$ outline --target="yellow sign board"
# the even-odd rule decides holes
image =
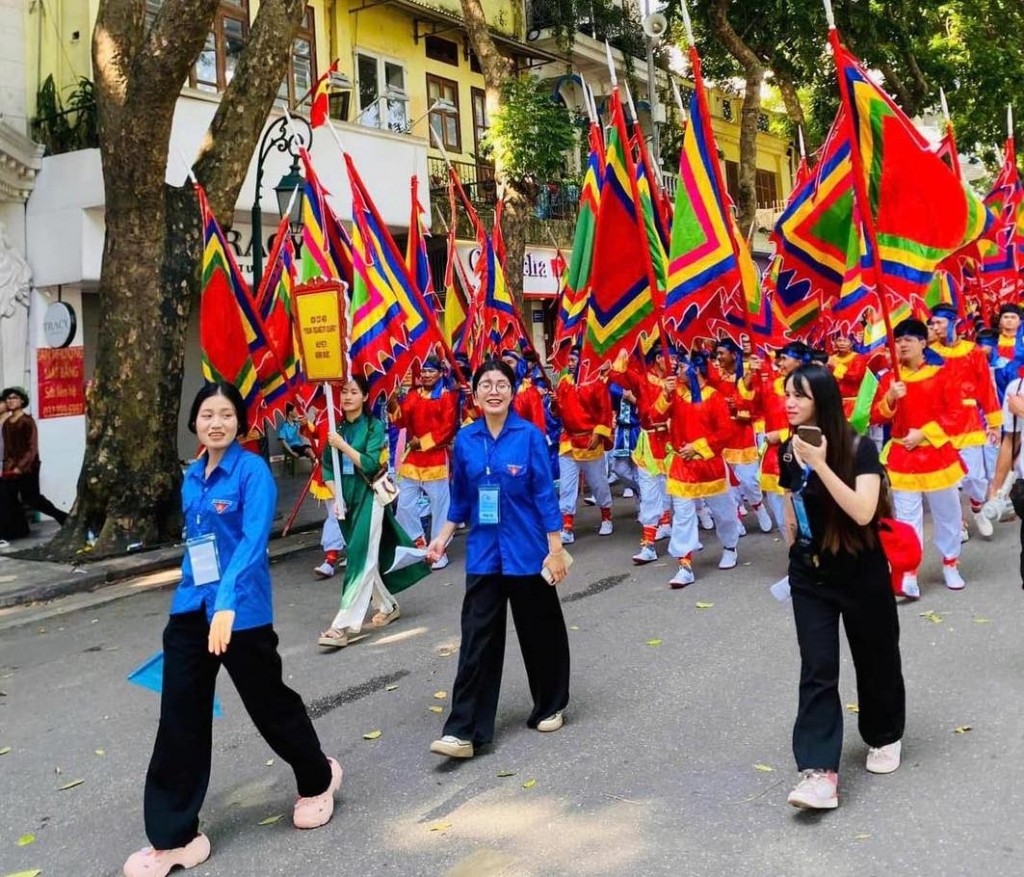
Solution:
[[[301,347],[303,365],[308,381],[339,381],[347,378],[345,347],[347,334],[345,319],[344,297],[345,285],[338,282],[319,282],[298,287],[294,290],[293,303],[296,334]]]

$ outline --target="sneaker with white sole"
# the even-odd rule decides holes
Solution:
[[[719,565],[719,569],[724,570],[734,569],[737,566],[738,558],[737,550],[734,548],[724,548],[722,556]]]
[[[943,576],[946,587],[951,590],[962,590],[966,584],[956,565],[944,565],[943,566]]]
[[[561,530],[561,541],[563,545],[569,544],[573,544],[575,541],[575,533],[571,530]]]
[[[714,522],[713,517],[709,509],[705,506],[700,509],[697,513],[698,520],[700,528],[706,530],[710,530],[714,529]]]
[[[662,524],[657,527],[655,536],[656,542],[671,538],[672,529],[671,524]]]
[[[738,523],[738,536],[741,538],[746,536],[747,532],[746,528],[741,520]]]
[[[680,564],[675,574],[668,584],[673,589],[681,589],[696,581],[690,564]]]
[[[838,777],[835,771],[817,770],[803,770],[801,780],[788,797],[789,804],[800,809],[835,809],[838,805]]]
[[[296,802],[293,813],[293,824],[300,829],[312,829],[320,827],[328,823],[333,815],[335,803],[334,794],[341,787],[343,773],[340,764],[334,758],[328,758],[331,770],[331,780],[326,791],[317,796],[299,797]]]
[[[980,510],[973,513],[973,518],[979,534],[983,539],[991,539],[994,533],[993,522]]]
[[[970,538],[970,534],[967,525],[966,521],[962,521],[960,535],[960,540],[961,544],[968,542]]]
[[[870,747],[866,760],[866,770],[875,774],[890,774],[897,770],[901,763],[901,740],[878,748]]]
[[[556,731],[562,728],[564,723],[563,713],[559,711],[554,714],[539,722],[536,727],[537,731],[548,733]]]
[[[314,574],[320,579],[326,579],[335,576],[335,567],[326,561],[324,561],[318,566],[314,568]]]
[[[902,596],[911,600],[916,600],[920,598],[920,590],[916,573],[904,573],[902,578],[900,591],[897,596]]]
[[[461,759],[466,759],[474,757],[474,748],[472,742],[463,740],[451,735],[446,735],[441,738],[432,742],[429,748],[430,752],[452,758]]]
[[[633,564],[641,565],[653,562],[657,560],[658,556],[653,546],[649,545],[642,545],[640,551],[632,557]]]
[[[596,505],[596,499],[593,495],[585,496],[583,501],[586,506],[592,506]]]
[[[613,534],[613,523],[609,518],[601,521],[598,532],[598,536],[607,536]]]
[[[200,833],[194,839],[184,846],[169,850],[157,850],[147,847],[131,855],[122,869],[125,877],[164,877],[177,867],[188,869],[198,866],[209,858],[211,850],[210,842],[206,836]]]
[[[774,527],[772,519],[767,509],[762,503],[755,507],[755,513],[759,528],[764,533],[770,533]]]
[[[444,554],[430,566],[433,571],[439,571],[444,569],[450,564],[450,560],[447,554]]]
[[[627,499],[630,498],[634,498],[635,496],[634,489],[627,487],[623,489],[622,497]]]

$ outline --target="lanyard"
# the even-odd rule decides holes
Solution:
[[[799,541],[805,542],[808,548],[812,540],[812,534],[805,503],[803,497],[803,492],[807,486],[809,477],[812,470],[810,466],[805,465],[803,469],[802,483],[798,489],[792,492],[792,500],[795,516],[797,521]]]
[[[492,475],[492,465],[491,467],[492,458],[497,446],[497,440],[492,438],[489,434],[485,434],[485,476],[489,479]]]

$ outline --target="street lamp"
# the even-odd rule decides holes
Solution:
[[[312,144],[312,131],[308,122],[300,116],[290,116],[293,125],[305,126],[305,137],[293,132],[289,124],[289,116],[282,116],[270,124],[265,131],[258,148],[254,200],[251,213],[253,265],[253,291],[258,290],[262,280],[263,256],[261,195],[265,160],[272,151],[289,154],[292,158],[292,166],[289,172],[275,187],[279,208],[282,216],[286,213],[291,195],[296,186],[302,184],[298,162],[298,148]],[[294,233],[300,206],[296,204],[289,219]]]
[[[274,189],[281,218],[288,214],[290,232],[298,250],[302,229],[302,204],[298,193],[304,185],[305,181],[301,174],[297,157],[293,157],[293,162],[287,174],[283,176]]]

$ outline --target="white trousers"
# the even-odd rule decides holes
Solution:
[[[685,557],[698,548],[699,538],[697,514],[697,500],[688,498],[672,497],[673,516],[672,521],[672,531],[668,551],[673,556],[679,558]],[[716,533],[724,548],[736,548],[739,538],[739,524],[735,500],[729,492],[704,498],[703,502],[710,511],[714,520]]]
[[[334,515],[332,510],[329,510],[323,526],[322,533],[321,545],[324,551],[342,551],[346,545],[337,519]]]
[[[961,449],[959,453],[967,471],[961,483],[961,487],[968,498],[979,503],[986,502],[989,483],[989,473],[986,468],[985,450],[987,446],[973,446]]]
[[[776,524],[776,527],[780,530],[784,530],[784,495],[771,492],[764,492],[764,502],[768,508],[770,513]]]
[[[759,461],[749,463],[737,464],[728,464],[739,482],[739,492],[744,500],[756,506],[762,502],[763,496],[760,484],[760,470]]]
[[[632,489],[634,493],[639,494],[639,490],[636,465],[630,457],[617,457],[609,455],[611,463],[611,470],[618,478],[623,485]]]
[[[637,481],[640,497],[640,507],[639,520],[642,527],[656,527],[665,511],[671,509],[671,500],[666,491],[666,475],[652,475],[641,467],[637,467]]]
[[[403,477],[398,480],[399,495],[396,516],[398,522],[412,540],[424,537],[418,502],[421,494],[425,494],[428,500],[431,514],[431,539],[436,538],[447,519],[450,502],[450,489],[448,479],[439,479],[424,481]]]
[[[587,484],[599,507],[603,509],[612,507],[612,496],[608,481],[606,465],[604,457],[591,461],[577,461],[569,455],[559,455],[559,507],[562,515],[575,514],[579,487],[579,475],[582,470]]]
[[[398,605],[382,580],[379,564],[379,556],[384,514],[384,507],[378,502],[373,500],[371,515],[367,557],[364,568],[359,571],[346,569],[346,576],[353,573],[359,576],[358,580],[346,591],[343,586],[341,606],[330,627],[339,630],[348,630],[357,634],[361,629],[368,608],[372,604],[376,610],[388,614]]]
[[[916,492],[893,490],[892,494],[895,518],[914,527],[923,545],[923,505],[926,497],[933,522],[933,542],[944,560],[958,558],[961,552],[961,543],[960,539],[962,519],[959,494],[956,486],[940,490],[925,492]]]

